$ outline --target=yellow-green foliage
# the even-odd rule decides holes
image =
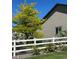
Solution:
[[[30,35],[31,33],[31,36],[35,37],[33,36],[38,37],[43,37],[40,35],[43,35],[39,32],[37,32],[37,30],[41,30],[42,28],[41,24],[41,20],[38,16],[37,18],[38,12],[36,9],[34,9],[35,4],[33,3],[29,4],[25,4],[27,5],[23,4],[20,4],[19,11],[20,12],[16,12],[18,13],[14,16],[12,21],[14,21],[12,22],[17,24],[14,28],[13,26],[13,31],[19,32],[20,33],[24,33],[27,37],[29,33]]]

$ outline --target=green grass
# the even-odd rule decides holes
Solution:
[[[52,53],[45,55],[35,56],[27,59],[67,59],[67,52],[60,52],[56,53]]]

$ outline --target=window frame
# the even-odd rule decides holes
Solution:
[[[56,26],[55,29],[55,35],[57,35],[61,30],[62,32],[62,26]]]

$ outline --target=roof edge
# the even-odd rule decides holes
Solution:
[[[43,19],[46,19],[47,18],[48,19],[50,16],[49,15],[50,15],[51,12],[52,12],[52,14],[54,14],[54,12],[58,11],[56,9],[58,6],[66,6],[66,12],[62,12],[62,13],[67,13],[67,5],[66,4],[60,4],[60,3],[56,4],[53,8],[51,8],[51,10],[43,17]],[[48,17],[49,16],[49,17]]]

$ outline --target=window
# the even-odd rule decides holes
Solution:
[[[58,27],[56,27],[56,36],[62,29],[62,27],[60,26]]]

